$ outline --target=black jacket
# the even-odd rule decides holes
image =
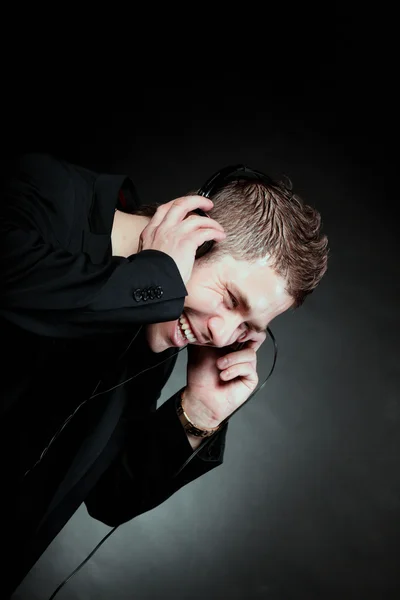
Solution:
[[[127,258],[113,257],[111,251],[111,232],[115,208],[129,212],[140,205],[132,181],[124,175],[101,175],[47,155],[31,154],[20,158],[1,195],[0,218],[0,263],[1,273],[0,313],[3,350],[1,384],[1,427],[3,488],[8,505],[3,544],[8,549],[5,588],[8,594],[16,587],[83,501],[90,515],[110,526],[119,525],[157,506],[186,484],[222,463],[227,426],[188,465],[177,478],[172,476],[193,452],[176,414],[176,406],[180,390],[157,409],[157,402],[175,364],[177,349],[170,349],[158,354],[152,353],[145,342],[143,325],[174,320],[180,316],[187,292],[174,260],[165,253],[147,250]],[[113,387],[135,375],[130,382],[89,400],[90,396]],[[73,416],[43,455],[43,451],[70,416]]]

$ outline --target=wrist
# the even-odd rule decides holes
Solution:
[[[200,441],[204,438],[210,437],[220,429],[219,423],[211,417],[209,412],[203,404],[193,400],[193,397],[189,405],[188,409],[186,405],[187,397],[185,393],[185,388],[180,395],[180,401],[177,410],[178,417],[188,437],[188,439],[193,448],[198,447]],[[190,414],[188,414],[187,409]]]
[[[218,428],[220,425],[220,421],[216,420],[212,412],[204,403],[190,395],[186,387],[181,394],[181,403],[188,418],[199,428],[208,430]]]

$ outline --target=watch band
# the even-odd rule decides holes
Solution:
[[[184,409],[184,401],[183,396],[184,390],[182,390],[180,397],[180,402],[177,409],[177,413],[182,424],[186,432],[187,433],[196,437],[206,438],[212,435],[220,429],[221,425],[216,426],[218,427],[205,429],[196,426],[190,419],[186,413]]]

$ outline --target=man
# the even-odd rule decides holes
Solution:
[[[5,354],[2,379],[3,488],[8,502],[3,540],[8,558],[5,589],[10,595],[83,501],[90,515],[113,527],[159,505],[182,487],[222,463],[227,427],[218,425],[249,397],[258,384],[256,352],[265,339],[267,324],[289,308],[299,306],[320,281],[327,266],[327,239],[320,233],[320,215],[291,194],[282,184],[235,180],[218,190],[211,201],[195,194],[150,207],[141,207],[131,180],[125,176],[97,174],[48,155],[32,154],[21,157],[1,197],[1,292],[0,311]],[[174,367],[177,353],[188,344],[187,384],[157,409],[157,401]],[[174,474],[197,448],[204,436],[213,438],[176,478]],[[196,251],[204,242],[214,240],[214,249],[195,261]],[[199,208],[210,214],[208,219],[193,212]],[[244,348],[234,352],[236,342],[244,342]]]

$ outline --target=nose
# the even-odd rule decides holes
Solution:
[[[211,344],[218,347],[225,347],[230,345],[239,340],[239,338],[243,337],[243,330],[240,326],[240,321],[236,316],[231,319],[215,316],[209,319],[208,326],[211,337]]]

